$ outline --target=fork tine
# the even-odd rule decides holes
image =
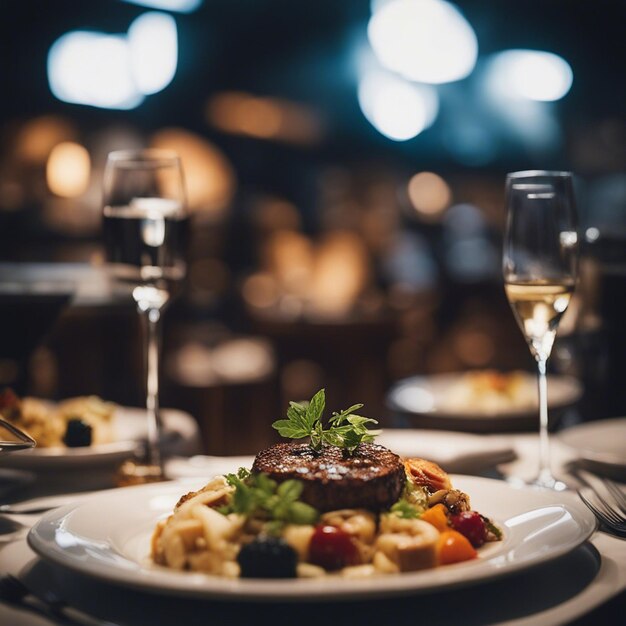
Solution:
[[[604,513],[607,519],[608,519],[615,524],[619,524],[626,523],[626,518],[621,516],[602,498],[598,498],[599,507]]]
[[[609,492],[613,497],[616,501],[621,511],[626,514],[626,495],[622,491],[617,484],[607,479],[604,479],[603,482]]]
[[[617,523],[608,518],[604,512],[596,507],[589,499],[585,497],[581,490],[576,491],[583,502],[605,526],[619,534],[626,534],[626,522]]]

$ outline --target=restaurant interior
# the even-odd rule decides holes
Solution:
[[[572,172],[578,254],[574,293],[561,321],[548,364],[549,426],[553,443],[566,431],[595,423],[616,426],[626,413],[626,130],[623,49],[624,4],[615,0],[527,0],[507,4],[478,0],[100,0],[29,0],[1,4],[0,30],[2,45],[0,116],[0,388],[53,403],[89,395],[141,413],[146,407],[146,322],[128,289],[112,276],[103,225],[106,156],[113,151],[167,150],[180,156],[186,197],[181,249],[186,274],[172,286],[160,320],[159,404],[188,417],[196,440],[172,453],[174,460],[252,455],[282,439],[271,423],[284,417],[290,402],[307,400],[324,388],[328,409],[338,410],[356,404],[386,432],[438,438],[475,435],[479,452],[499,437],[535,437],[539,425],[536,384],[537,366],[506,296],[503,274],[503,249],[507,235],[506,173],[521,171]],[[626,568],[622,562],[618,588],[585,620],[582,610],[539,623],[610,624],[625,602]],[[626,478],[626,456],[605,474],[619,482]],[[483,614],[484,624],[512,617]],[[481,467],[482,476],[497,477],[493,467]],[[455,623],[449,615],[439,614],[440,623]]]

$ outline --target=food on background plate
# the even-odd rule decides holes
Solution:
[[[54,404],[30,397],[19,398],[12,390],[7,388],[0,392],[0,416],[26,432],[36,441],[38,447],[80,447],[111,442],[113,438],[112,421],[117,406],[112,403],[106,402],[95,396],[76,397]]]
[[[460,376],[458,380],[451,385],[441,401],[441,409],[454,412],[478,411],[488,413],[496,413],[500,411],[521,410],[532,409],[537,406],[536,380],[523,371],[501,372],[494,370],[481,370],[468,372]]]
[[[435,463],[421,459],[401,459],[391,451],[372,442],[378,431],[368,429],[376,421],[356,414],[361,404],[332,415],[326,428],[321,420],[325,405],[324,390],[319,391],[307,405],[291,402],[286,418],[272,424],[283,436],[295,439],[309,438],[309,443],[280,443],[258,453],[251,470],[240,468],[236,474],[215,477],[199,491],[183,495],[168,518],[159,522],[152,537],[151,556],[156,565],[235,578],[286,578],[337,575],[353,578],[422,570],[477,558],[477,549],[485,543],[501,539],[501,532],[489,519],[471,509],[469,495],[453,488],[448,475]]]

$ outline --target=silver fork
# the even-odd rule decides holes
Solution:
[[[577,489],[577,493],[586,506],[591,510],[604,527],[620,537],[626,537],[626,511],[625,513],[626,498],[617,485],[607,480],[602,481],[606,488],[606,493],[611,496],[612,502],[594,484],[592,480],[587,479],[581,472],[576,472],[575,475],[582,484],[591,489],[595,497],[595,503],[585,496],[581,489]]]
[[[620,489],[618,485],[608,479],[604,479],[603,482],[608,491],[612,495],[621,511],[626,515],[626,494]]]

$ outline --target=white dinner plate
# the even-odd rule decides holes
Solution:
[[[80,502],[49,512],[33,527],[28,536],[29,545],[41,556],[67,568],[113,583],[160,593],[211,598],[253,600],[330,600],[344,598],[365,598],[430,592],[455,586],[464,586],[507,575],[545,562],[567,553],[585,541],[596,529],[596,520],[575,494],[528,488],[515,488],[501,481],[465,476],[452,476],[453,484],[470,495],[473,508],[494,519],[504,531],[504,540],[481,547],[479,558],[468,562],[411,573],[378,576],[359,580],[331,576],[314,579],[284,579],[280,580],[228,579],[197,573],[174,571],[151,563],[149,556],[151,536],[156,523],[168,515],[181,495],[202,485],[197,480],[148,485],[102,492]]]
[[[522,406],[500,404],[497,409],[489,409],[479,404],[463,403],[462,408],[451,405],[449,399],[450,391],[462,382],[466,374],[462,373],[437,374],[436,375],[411,377],[400,381],[393,386],[388,395],[387,401],[389,408],[405,417],[410,425],[422,428],[454,430],[466,432],[491,432],[530,429],[534,430],[538,424],[538,405],[536,397]],[[582,387],[579,381],[569,376],[549,375],[548,380],[548,402],[551,420],[558,411],[572,405],[579,400],[582,394]],[[532,373],[524,373],[524,386],[530,386],[535,394],[536,378]]]
[[[575,452],[577,459],[593,471],[619,479],[626,480],[626,418],[616,418],[585,423],[563,430],[559,435],[560,441],[570,448]]]
[[[142,409],[125,407],[117,407],[112,423],[112,428],[115,441],[110,443],[96,444],[89,446],[72,448],[64,447],[38,447],[27,450],[0,455],[0,466],[3,467],[36,471],[63,471],[79,468],[93,468],[105,466],[113,466],[133,456],[141,441],[145,438],[147,430],[146,412]],[[194,421],[188,414],[172,409],[162,409],[161,413],[166,438],[173,433],[182,438],[193,436],[197,431]]]

